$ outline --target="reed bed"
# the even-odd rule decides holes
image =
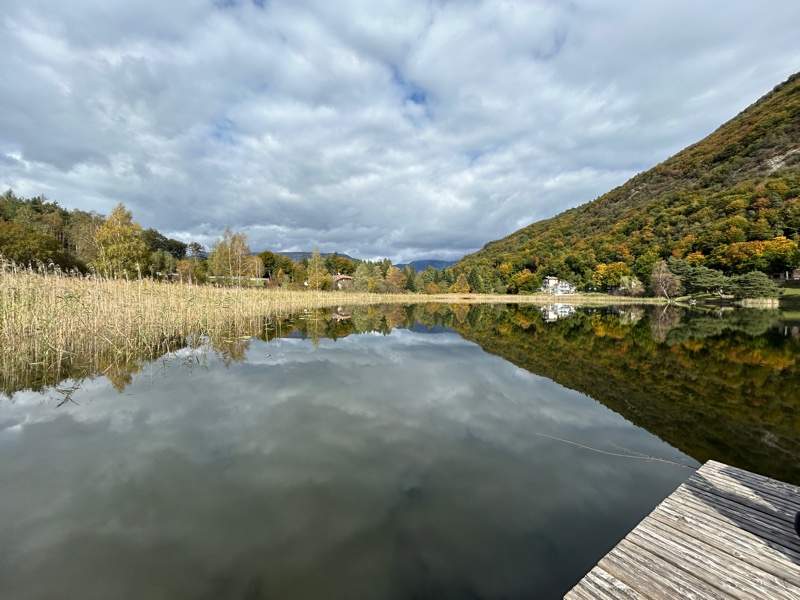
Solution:
[[[258,288],[221,288],[183,283],[165,283],[147,279],[126,280],[62,273],[56,269],[23,267],[7,262],[0,262],[0,390],[6,393],[26,387],[38,388],[56,383],[68,374],[104,372],[120,364],[152,359],[192,341],[207,338],[218,340],[260,334],[270,319],[304,310],[334,306],[408,301],[408,297],[338,292],[295,291]]]
[[[183,283],[166,283],[148,279],[112,279],[61,272],[44,266],[24,267],[0,259],[0,392],[7,394],[26,388],[38,389],[55,384],[68,377],[88,377],[98,373],[129,372],[136,363],[153,359],[188,344],[210,339],[216,343],[252,336],[263,336],[272,319],[311,309],[384,303],[410,303],[428,302],[452,304],[483,302],[501,303],[518,302],[545,304],[556,302],[579,304],[600,304],[619,303],[619,298],[584,296],[555,297],[548,295],[522,296],[458,294],[425,295],[407,294],[386,295],[351,292],[299,291],[245,287],[229,288]]]

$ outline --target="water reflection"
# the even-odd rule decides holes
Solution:
[[[585,393],[701,462],[712,459],[794,483],[800,483],[800,438],[796,435],[800,428],[800,364],[800,341],[792,334],[794,326],[776,311],[689,311],[673,307],[628,307],[580,310],[566,318],[547,324],[532,307],[511,306],[487,319],[473,318],[471,327],[454,326],[462,336],[525,369]]]
[[[559,598],[599,557],[691,472],[676,465],[609,456],[557,441],[553,436],[607,451],[688,460],[665,444],[589,398],[488,354],[443,325],[467,324],[471,310],[450,313],[427,306],[412,324],[405,308],[353,312],[349,319],[323,319],[311,314],[271,325],[262,339],[233,338],[178,351],[161,361],[142,365],[120,395],[101,378],[84,380],[59,409],[61,394],[16,393],[0,413],[0,478],[5,482],[0,503],[0,593],[3,597],[168,598]],[[409,327],[391,330],[398,319]]]
[[[785,335],[778,315],[763,313],[699,314],[637,308],[577,310],[551,323],[537,306],[371,307],[311,312],[280,320],[265,320],[258,331],[191,341],[156,361],[117,366],[108,378],[83,374],[42,392],[18,391],[0,406],[0,478],[4,483],[0,501],[0,597],[168,598],[558,598],[692,471],[677,464],[697,464],[674,447],[702,459],[705,452],[730,463],[756,461],[756,470],[792,475],[797,463],[797,339]]]

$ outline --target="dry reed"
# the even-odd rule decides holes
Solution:
[[[183,283],[165,283],[147,279],[123,280],[62,273],[58,269],[22,267],[0,259],[0,391],[7,393],[27,387],[36,389],[57,383],[66,377],[85,377],[136,361],[151,360],[195,340],[206,338],[217,340],[262,334],[271,319],[310,309],[383,303],[401,303],[436,302],[440,303],[511,302],[550,304],[557,299],[548,295],[511,297],[507,296],[446,294],[433,296],[409,294],[383,295],[369,293],[302,291],[256,288],[223,288]],[[610,303],[608,298],[564,297],[558,301],[573,303]]]
[[[7,392],[20,388],[20,379],[35,388],[57,382],[65,375],[86,366],[86,375],[106,370],[110,365],[154,358],[193,339],[256,335],[264,329],[265,321],[302,310],[334,306],[407,301],[409,297],[337,292],[296,291],[258,288],[222,288],[182,283],[165,283],[147,279],[125,280],[65,274],[56,269],[24,267],[0,259],[0,390]]]

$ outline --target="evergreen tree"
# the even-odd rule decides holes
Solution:
[[[715,292],[721,294],[723,289],[729,282],[728,278],[720,271],[703,266],[699,266],[692,269],[687,282],[690,291],[695,292]]]
[[[750,298],[776,298],[780,296],[782,291],[778,285],[767,275],[759,271],[755,271],[733,277],[730,281],[730,288],[735,298],[739,299]]]

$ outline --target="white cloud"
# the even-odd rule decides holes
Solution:
[[[776,0],[720,6],[715,3],[594,1],[336,2],[309,1],[139,2],[78,0],[67,4],[44,0],[36,3],[11,1],[0,12],[0,186],[24,195],[45,194],[67,207],[106,212],[122,200],[142,224],[188,241],[211,242],[227,226],[248,232],[252,248],[340,251],[366,258],[388,256],[397,261],[425,257],[456,258],[529,223],[588,201],[709,133],[791,74],[800,62],[795,30],[798,8]]]

